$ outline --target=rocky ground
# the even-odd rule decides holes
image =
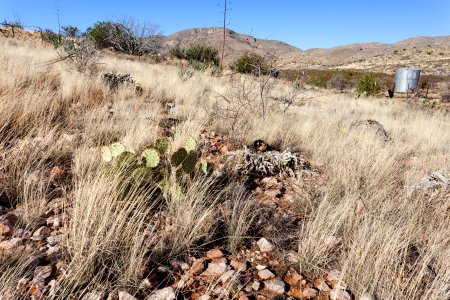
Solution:
[[[117,299],[123,300],[144,299],[226,299],[230,298],[247,299],[355,299],[341,278],[339,270],[300,271],[296,251],[296,234],[302,221],[301,210],[294,206],[294,198],[319,191],[324,179],[318,170],[313,170],[300,154],[297,158],[301,163],[296,177],[288,176],[281,166],[277,169],[268,169],[264,176],[257,176],[256,172],[249,182],[249,173],[245,177],[261,209],[257,223],[264,230],[260,231],[264,237],[255,237],[246,248],[235,254],[228,253],[223,248],[214,246],[204,251],[204,256],[191,256],[182,261],[174,260],[167,266],[162,266],[143,280],[138,289],[128,290],[119,289],[107,294],[81,291],[79,297],[84,300]],[[12,260],[26,257],[33,271],[31,276],[21,278],[17,284],[18,293],[28,299],[43,299],[54,294],[59,284],[65,277],[68,266],[64,258],[65,210],[67,199],[59,197],[45,203],[45,209],[41,217],[42,222],[37,230],[27,230],[20,221],[23,211],[20,205],[13,208],[0,207],[0,260]],[[226,169],[228,161],[235,158],[237,152],[232,149],[237,147],[230,139],[217,133],[204,130],[201,135],[202,155],[217,166],[217,172]],[[48,182],[62,180],[71,174],[63,168],[56,166],[49,173]],[[258,150],[248,151],[254,155],[267,155],[275,150],[269,151],[263,141],[259,141]],[[247,168],[252,161],[245,160]]]

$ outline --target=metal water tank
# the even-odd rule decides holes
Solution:
[[[400,68],[396,70],[395,77],[395,92],[405,93],[407,92],[411,92],[417,89],[419,83],[420,75],[421,70],[415,67],[406,67],[404,68]]]

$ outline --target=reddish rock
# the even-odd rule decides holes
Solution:
[[[206,254],[207,258],[212,259],[222,258],[224,255],[223,253],[220,249],[216,248],[214,249],[208,250]]]
[[[50,172],[50,179],[53,180],[57,178],[58,178],[62,177],[65,172],[64,168],[57,166],[54,166]]]
[[[245,272],[247,269],[247,262],[240,262],[236,260],[231,260],[230,265],[236,270],[240,272]]]
[[[207,268],[204,272],[200,274],[200,276],[205,278],[210,279],[221,276],[222,275],[227,271],[228,267],[225,263],[209,263]]]
[[[53,268],[49,265],[45,266],[40,266],[36,267],[34,273],[33,273],[35,278],[44,279],[46,279],[50,277],[52,273]]]
[[[0,243],[0,250],[6,251],[11,250],[23,244],[24,243],[24,239],[22,238],[12,238],[12,239],[4,241]]]
[[[312,288],[307,288],[303,290],[302,293],[304,299],[311,299],[317,297],[318,293],[317,290],[316,290]]]
[[[190,274],[193,275],[198,275],[202,273],[204,271],[205,267],[205,260],[204,258],[200,258],[200,259],[195,260],[192,265],[189,271]]]
[[[320,279],[321,278],[316,278],[314,281],[314,286],[320,291],[325,292],[329,292],[331,290],[329,286],[327,285],[325,281]]]
[[[285,279],[287,283],[291,286],[295,286],[304,278],[294,270],[290,270],[287,274]]]

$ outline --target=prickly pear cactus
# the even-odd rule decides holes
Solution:
[[[189,151],[193,151],[196,150],[197,146],[196,140],[194,138],[190,137],[189,136],[185,142],[185,148],[189,153]]]
[[[111,151],[111,149],[109,147],[105,146],[101,148],[101,154],[103,161],[108,162],[110,162],[111,161],[113,157]]]
[[[115,158],[119,156],[121,154],[126,151],[126,149],[124,145],[120,143],[112,143],[109,148],[111,149],[111,154],[113,158]]]
[[[207,176],[211,175],[213,170],[213,168],[212,164],[211,164],[205,160],[201,160],[200,165],[201,170],[204,175]]]
[[[158,166],[160,162],[160,157],[158,151],[152,148],[148,148],[143,151],[141,156],[145,159],[146,165],[147,167],[154,168]]]
[[[118,156],[116,162],[116,166],[119,171],[128,172],[126,173],[131,172],[138,167],[141,162],[137,156],[133,153],[128,151],[125,151]]]
[[[179,148],[171,157],[171,164],[176,167],[177,167],[185,160],[188,155],[188,153],[186,149],[184,148]]]
[[[169,151],[170,145],[170,141],[166,138],[160,138],[156,140],[153,146],[158,152],[160,155],[164,155],[165,154]]]
[[[186,173],[190,174],[193,172],[194,172],[197,160],[198,153],[195,151],[190,151],[186,158],[185,159],[182,164],[183,171]]]

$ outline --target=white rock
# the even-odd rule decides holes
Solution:
[[[267,239],[263,238],[261,238],[257,243],[258,246],[262,253],[263,252],[269,252],[273,250],[274,248],[274,247]]]
[[[265,269],[258,272],[258,274],[259,278],[263,280],[265,280],[270,279],[275,277],[275,274],[274,274],[270,271],[267,269]]]
[[[259,281],[255,281],[254,283],[253,281],[252,288],[254,291],[258,291],[260,288],[260,283]]]
[[[225,284],[234,276],[235,272],[234,270],[230,270],[226,272],[220,277],[220,279],[223,285]]]
[[[352,299],[349,293],[344,290],[340,289],[333,289],[332,291],[331,289],[329,296],[331,300],[350,300]]]
[[[318,293],[317,290],[316,290],[312,288],[305,288],[307,289],[303,290],[302,294],[304,298],[309,299],[317,297]]]
[[[0,243],[0,250],[10,250],[24,243],[22,238],[12,238],[12,239],[4,241]]]
[[[222,275],[227,271],[228,267],[226,263],[209,263],[207,269],[199,276],[210,278],[214,277],[218,277]]]
[[[285,290],[285,284],[283,281],[279,280],[271,280],[264,283],[265,284],[265,288],[270,291],[279,294],[283,294]]]
[[[265,269],[268,267],[266,265],[262,265],[258,264],[256,267],[257,270],[260,271]]]
[[[150,295],[147,299],[148,300],[174,300],[176,299],[176,295],[174,289],[171,287],[167,287],[156,291]]]

